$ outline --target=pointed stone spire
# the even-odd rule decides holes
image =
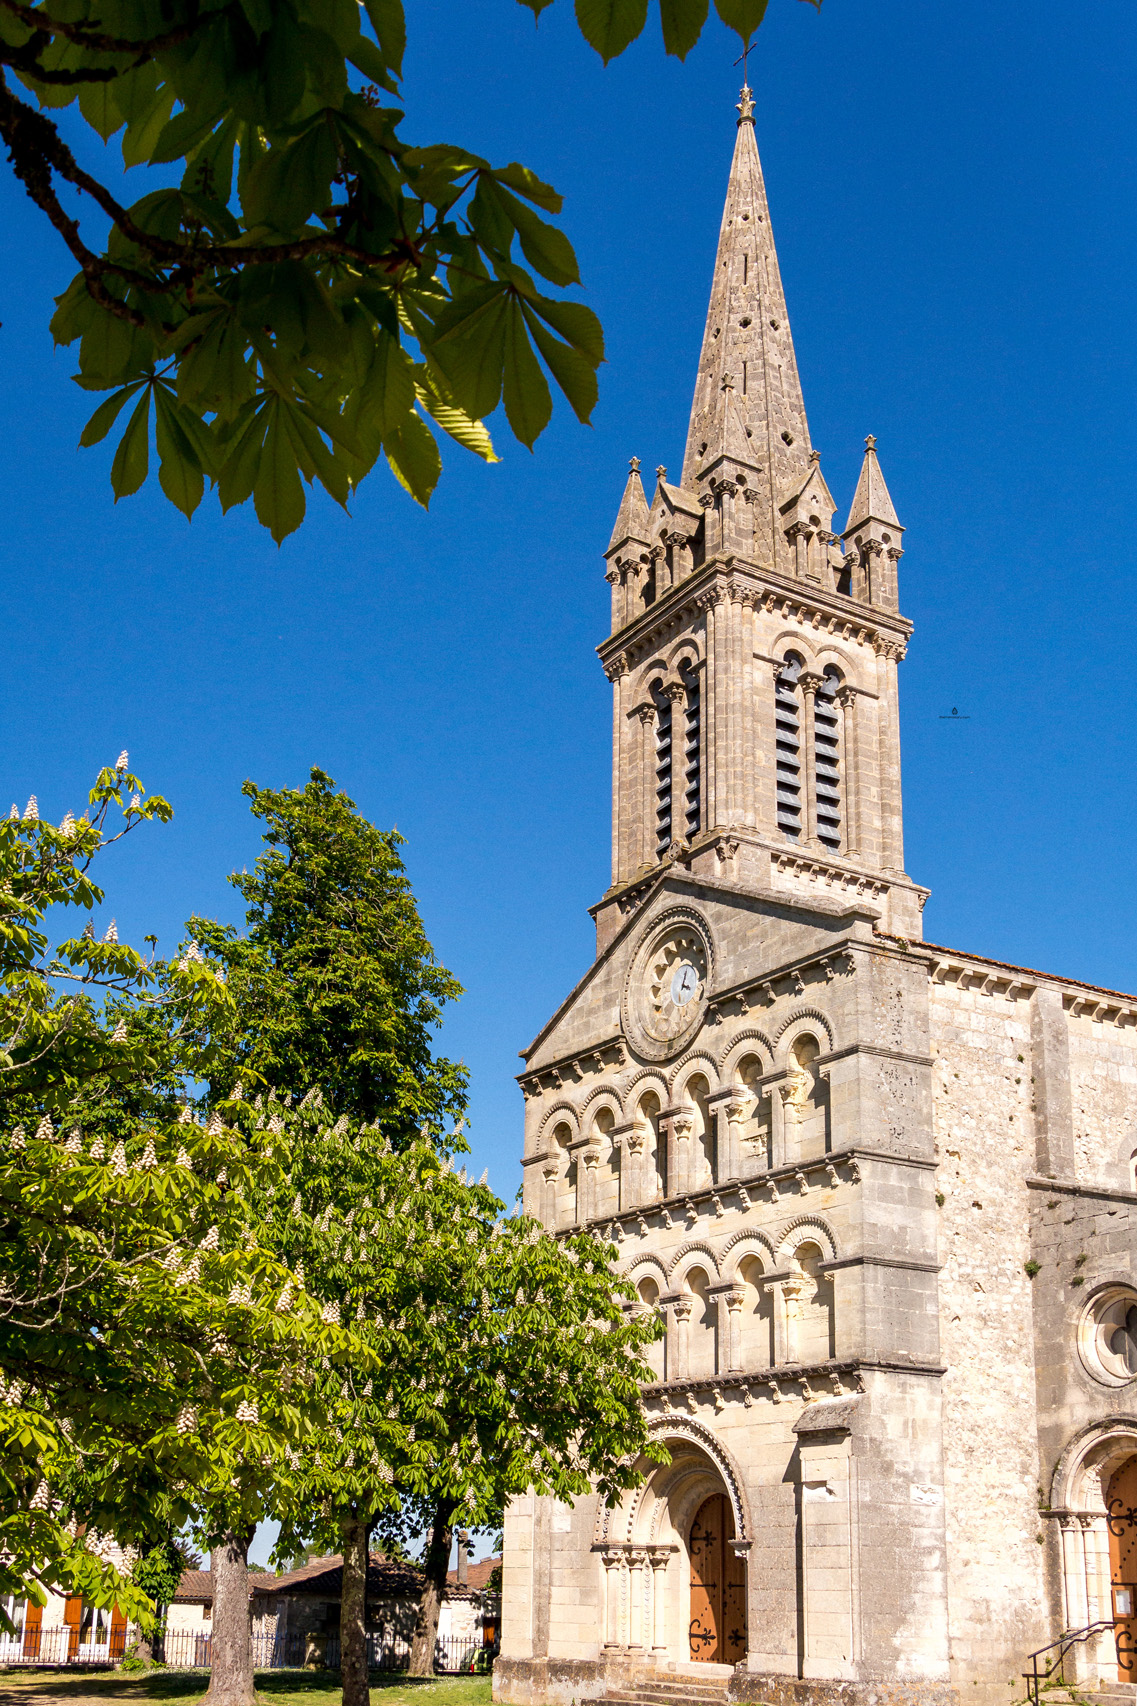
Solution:
[[[872,519],[886,526],[902,530],[880,468],[876,452],[876,436],[870,435],[865,440],[866,450],[845,531],[848,535]]]
[[[640,464],[638,457],[631,457],[630,469],[610,542],[605,555],[609,555],[630,539],[646,543],[649,538],[648,524],[649,510],[639,471]]]
[[[865,455],[846,527],[841,537],[845,548],[845,560],[850,570],[850,588],[852,595],[889,609],[898,609],[898,586],[897,565],[902,554],[901,537],[904,530],[899,522],[877,458],[875,436],[866,437]]]
[[[731,518],[723,514],[719,542],[708,538],[708,549],[735,548],[773,565],[786,567],[792,555],[780,524],[780,507],[805,481],[810,465],[810,440],[754,130],[752,92],[744,86],[688,436],[682,480],[685,489],[702,493],[729,480],[746,494],[745,517],[737,496],[730,500]]]

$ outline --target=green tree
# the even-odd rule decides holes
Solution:
[[[433,1053],[432,1035],[445,1003],[462,993],[458,981],[435,960],[398,852],[403,838],[370,824],[325,773],[315,767],[305,788],[275,790],[244,784],[253,814],[264,822],[265,849],[252,874],[230,878],[247,903],[246,932],[194,917],[186,928],[225,973],[231,1006],[218,1016],[214,1054],[207,1073],[213,1095],[226,1095],[237,1080],[303,1095],[316,1087],[335,1110],[376,1124],[396,1147],[407,1143],[424,1123],[439,1131],[465,1108],[466,1069]]]
[[[167,967],[117,942],[113,925],[101,944],[87,931],[48,954],[43,916],[52,907],[94,908],[104,897],[89,873],[93,858],[138,823],[171,815],[165,801],[144,799],[124,754],[91,791],[91,816],[41,824],[34,804],[0,824],[0,1591],[38,1600],[50,1586],[148,1620],[153,1608],[141,1585],[108,1564],[98,1534],[146,1548],[155,1542],[155,1508],[180,1525],[203,1490],[228,1489],[253,1469],[263,1484],[274,1461],[297,1448],[311,1407],[311,1362],[342,1357],[351,1337],[329,1321],[259,1237],[254,1207],[276,1188],[286,1159],[268,1129],[247,1136],[215,1114],[204,1128],[188,1116],[173,1119],[162,1095],[110,1145],[73,1122],[76,1100],[101,1085],[138,1086],[142,1103],[152,1062],[144,1042],[99,1009],[104,994],[162,1018],[170,1048],[214,1021],[229,997],[201,956]],[[123,827],[110,834],[110,813],[118,806]]]
[[[411,1665],[412,1674],[430,1675],[454,1527],[497,1524],[507,1499],[532,1489],[568,1500],[595,1487],[608,1498],[639,1479],[634,1459],[649,1446],[638,1383],[651,1378],[641,1351],[660,1331],[657,1318],[626,1310],[635,1293],[614,1271],[615,1247],[587,1236],[554,1241],[532,1220],[504,1217],[504,1206],[483,1183],[472,1184],[425,1137],[395,1152],[378,1130],[326,1112],[314,1091],[299,1109],[283,1111],[284,1137],[292,1161],[287,1190],[277,1194],[270,1237],[289,1266],[303,1268],[309,1288],[343,1313],[381,1373],[328,1369],[318,1390],[326,1420],[288,1486],[291,1501],[278,1506],[282,1557],[310,1538],[344,1555],[341,1642],[344,1706],[367,1706],[365,1591],[370,1536],[377,1526],[393,1550],[427,1531],[424,1585]]]
[[[110,472],[116,499],[137,491],[147,478],[154,432],[162,491],[189,516],[211,481],[225,510],[252,497],[258,517],[279,542],[303,520],[305,482],[316,480],[342,504],[381,456],[415,499],[426,504],[441,472],[436,428],[489,461],[495,455],[483,421],[503,400],[510,431],[530,448],[551,417],[550,377],[583,421],[593,410],[604,339],[593,313],[559,293],[579,283],[577,261],[565,232],[541,215],[560,213],[561,197],[521,164],[497,167],[458,145],[408,146],[399,89],[406,21],[397,0],[146,0],[0,0],[0,131],[14,171],[80,267],[51,322],[58,343],[79,342],[79,384],[109,394],[92,415],[80,442],[93,445],[124,420]],[[121,136],[123,162],[143,177],[143,194],[129,206],[81,164],[48,110],[77,107],[76,135]],[[645,28],[648,0],[576,0],[581,32],[607,62]],[[665,49],[682,58],[700,37],[709,0],[659,0]],[[745,40],[761,22],[768,0],[715,0],[718,15]],[[538,16],[550,0],[520,0]]]

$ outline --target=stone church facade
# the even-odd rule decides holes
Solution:
[[[904,872],[897,675],[912,628],[899,608],[900,527],[871,439],[843,531],[809,436],[750,112],[744,90],[683,469],[674,485],[660,468],[650,501],[634,461],[607,554],[612,632],[598,650],[613,691],[613,884],[595,907],[597,959],[524,1055],[524,1207],[557,1233],[586,1227],[613,1239],[640,1302],[666,1323],[644,1396],[651,1431],[671,1452],[616,1508],[528,1497],[506,1512],[500,1700],[535,1703],[665,1691],[775,1703],[1007,1701],[1022,1697],[1025,1656],[1065,1631],[1109,1623],[1073,1651],[1085,1687],[1132,1685],[1137,1565],[1137,1193],[1137,998],[923,942],[923,890]]]

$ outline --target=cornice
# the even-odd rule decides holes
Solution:
[[[603,641],[595,650],[607,669],[622,655],[632,667],[664,638],[668,630],[698,617],[705,595],[736,598],[772,612],[780,606],[785,616],[860,644],[872,644],[877,651],[897,648],[896,655],[901,658],[914,625],[905,617],[855,600],[732,556],[711,558],[679,584],[667,590],[658,601]]]
[[[944,1365],[931,1359],[853,1357],[810,1364],[780,1364],[762,1370],[732,1371],[721,1375],[653,1382],[640,1388],[645,1402],[660,1401],[666,1414],[676,1396],[684,1400],[688,1410],[701,1394],[712,1398],[725,1393],[742,1391],[744,1405],[763,1395],[760,1388],[770,1388],[768,1395],[774,1403],[799,1401],[806,1404],[864,1392],[863,1374],[875,1372],[913,1374],[940,1378],[947,1372]],[[782,1392],[781,1387],[798,1385],[798,1393]]]
[[[1092,1022],[1137,1026],[1137,997],[1132,995],[972,954],[962,953],[921,942],[901,942],[900,938],[882,936],[882,940],[899,942],[904,950],[925,960],[933,986],[943,986],[985,995],[1001,995],[1011,1000],[1028,999],[1042,986],[1061,991],[1064,1010],[1073,1018],[1087,1018]]]

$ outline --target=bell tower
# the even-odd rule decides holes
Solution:
[[[613,631],[598,651],[614,692],[612,886],[594,911],[601,951],[649,883],[668,865],[805,900],[812,893],[866,897],[881,911],[883,929],[917,940],[925,894],[904,873],[897,680],[911,625],[899,612],[897,570],[902,532],[870,437],[844,531],[832,531],[836,506],[810,438],[755,136],[751,92],[744,87],[680,482],[672,485],[659,467],[650,503],[634,457],[606,555]]]

